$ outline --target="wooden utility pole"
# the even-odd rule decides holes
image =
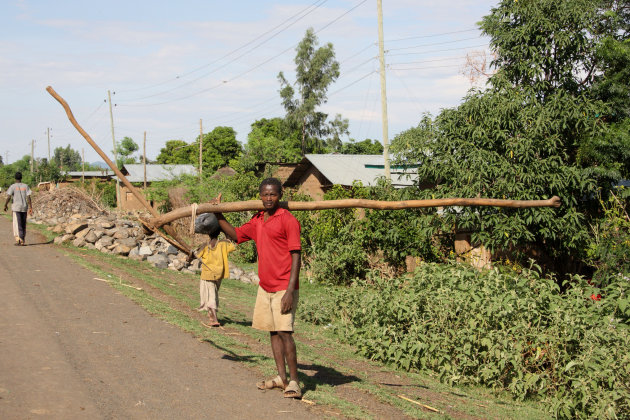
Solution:
[[[143,176],[144,182],[143,184],[144,186],[145,191],[147,187],[146,164],[146,131],[144,131],[143,148]]]
[[[32,174],[34,171],[34,146],[35,140],[33,139],[31,143],[31,151],[30,170]]]
[[[200,119],[200,129],[199,148],[199,176],[201,179],[202,171],[202,161],[203,141],[203,136],[202,123],[202,119]]]
[[[50,147],[50,129],[48,126],[47,130],[48,146],[48,162],[50,163],[51,158]]]
[[[380,77],[381,93],[382,115],[383,150],[385,176],[388,181],[391,181],[389,153],[388,124],[386,90],[385,61],[384,58],[384,43],[383,28],[382,5],[382,0],[377,0],[378,29],[379,47]]]
[[[110,117],[110,121],[112,136],[113,146],[114,162],[118,165],[117,158],[117,154],[115,136],[114,128],[113,115],[111,100],[111,93],[108,89],[108,98]],[[116,176],[116,198],[117,208],[120,209],[120,179]]]

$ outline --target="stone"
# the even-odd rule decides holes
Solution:
[[[133,260],[138,261],[143,261],[146,259],[146,255],[143,255],[139,253],[139,249],[140,248],[136,247],[129,252],[128,257]]]
[[[251,274],[250,272],[249,278],[252,285],[258,286],[260,281],[259,277],[256,273],[252,272]]]
[[[92,245],[99,239],[97,235],[95,234],[94,230],[90,230],[90,231],[84,238],[87,243]]]
[[[99,239],[105,234],[104,230],[100,229],[93,229],[93,233],[96,235],[97,239]]]
[[[75,223],[71,223],[66,226],[65,231],[67,233],[75,234],[80,231],[88,227],[88,224],[84,222],[79,222]]]
[[[238,267],[230,267],[230,278],[234,279],[238,279],[244,274],[244,270]]]
[[[115,227],[115,225],[112,221],[106,220],[99,222],[100,229],[101,228],[107,230]]]
[[[190,262],[189,269],[195,271],[200,270],[201,265],[201,261],[198,259],[194,259]]]
[[[137,246],[137,242],[135,238],[127,237],[129,238],[120,239],[116,239],[115,243],[121,244],[131,248]]]
[[[129,231],[128,229],[120,228],[114,233],[113,238],[118,239],[124,239],[129,238]]]
[[[132,248],[123,244],[118,243],[113,249],[112,251],[116,254],[121,255],[128,255]]]
[[[85,246],[86,242],[83,238],[78,237],[74,239],[73,242],[72,242],[75,247],[81,247]]]
[[[173,260],[171,265],[178,271],[184,268],[185,264],[182,260],[178,259],[174,259],[176,260]]]
[[[178,250],[176,247],[170,244],[169,244],[165,251],[166,254],[171,255],[177,255],[179,251]]]
[[[158,268],[167,268],[168,266],[168,260],[164,254],[158,253],[147,257],[147,261],[151,263],[154,266]]]
[[[146,245],[142,245],[139,249],[139,254],[145,256],[145,257],[153,254],[154,253],[152,248],[150,246]]]
[[[75,236],[78,238],[85,238],[92,230],[92,229],[88,227],[88,228],[82,230],[76,233]]]
[[[60,224],[57,225],[53,227],[52,232],[56,233],[60,233],[65,232],[65,228]]]

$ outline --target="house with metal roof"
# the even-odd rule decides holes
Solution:
[[[306,194],[317,200],[321,199],[326,191],[334,185],[340,185],[344,187],[351,187],[355,182],[359,182],[366,186],[375,186],[379,179],[385,177],[385,170],[384,159],[382,155],[355,155],[333,154],[306,154],[303,159],[293,170],[284,183],[284,187],[296,188],[298,193]],[[394,187],[400,188],[412,186],[417,179],[416,166],[397,166],[391,165],[390,170],[391,182]]]
[[[154,182],[173,180],[183,175],[197,175],[198,171],[193,165],[157,164],[124,164],[120,171],[130,183],[144,183],[146,179],[147,186]],[[121,210],[144,210],[144,207],[127,187],[121,184],[119,201]],[[157,207],[157,203],[149,202],[152,206]],[[146,178],[145,175],[145,166],[146,168]]]
[[[179,177],[183,175],[197,175],[198,173],[197,169],[192,165],[188,164],[146,164],[146,182],[168,181]],[[120,170],[131,183],[138,182],[144,183],[145,179],[145,165],[141,164],[125,164]]]

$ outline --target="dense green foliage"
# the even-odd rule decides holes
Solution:
[[[519,274],[497,270],[480,271],[460,265],[424,264],[412,275],[390,279],[384,278],[378,273],[347,288],[332,289],[326,302],[311,302],[318,310],[304,309],[309,321],[331,325],[363,354],[370,358],[408,370],[434,370],[446,382],[460,384],[483,384],[498,390],[507,390],[517,399],[538,398],[548,401],[551,412],[559,418],[626,418],[630,412],[630,389],[627,384],[630,373],[630,302],[627,282],[618,282],[601,291],[604,297],[598,301],[590,298],[597,291],[579,276],[572,280],[573,287],[562,293],[555,279],[541,277],[536,266]]]
[[[126,164],[131,164],[136,163],[136,159],[132,154],[139,150],[139,146],[134,142],[132,138],[128,137],[124,137],[123,139],[117,142],[116,147],[117,164],[119,168]]]
[[[160,164],[190,164],[194,162],[193,154],[198,148],[198,143],[189,144],[182,140],[170,140],[166,142],[164,147],[160,149],[160,152],[156,158],[156,162]]]
[[[383,154],[383,146],[378,140],[366,139],[362,141],[357,141],[351,138],[350,141],[341,145],[339,153],[344,154]]]
[[[482,30],[491,37],[491,45],[495,50],[497,71],[484,91],[471,91],[459,107],[444,110],[434,119],[427,115],[417,126],[398,135],[393,141],[392,150],[402,161],[417,163],[419,179],[436,187],[425,192],[425,196],[446,197],[485,197],[519,199],[545,199],[557,194],[563,201],[560,209],[513,210],[481,208],[450,209],[443,220],[450,226],[473,231],[473,241],[494,250],[513,253],[524,262],[530,254],[556,271],[575,271],[584,257],[583,245],[589,241],[588,221],[597,216],[593,211],[598,188],[605,196],[627,171],[630,140],[627,120],[621,119],[623,98],[628,101],[628,89],[620,89],[627,77],[624,39],[628,36],[628,14],[621,2],[593,0],[545,0],[541,1],[502,1],[481,23]]]
[[[613,193],[606,202],[601,201],[604,217],[600,218],[592,228],[593,232],[588,252],[588,258],[590,263],[596,270],[593,276],[593,284],[604,288],[610,284],[624,281],[630,284],[630,218],[623,201]]]
[[[316,212],[294,212],[302,226],[303,252],[313,280],[326,284],[348,284],[354,277],[363,277],[370,268],[377,268],[387,277],[405,268],[405,259],[408,255],[421,258],[426,261],[437,261],[445,258],[449,250],[436,236],[440,225],[435,215],[436,209],[419,209],[394,211],[347,209],[339,210],[324,210]],[[349,190],[336,186],[325,194],[325,199],[359,198],[396,201],[410,199],[414,199],[414,189],[398,190],[382,186],[368,188],[357,184]]]
[[[264,162],[276,162],[291,163],[298,162],[302,159],[300,144],[300,132],[296,130],[292,130],[285,120],[281,118],[274,118],[270,119],[262,119],[257,121],[252,124],[247,143],[244,148],[243,156],[239,160],[239,164],[244,168],[250,170],[256,169],[256,164]]]
[[[61,147],[54,148],[54,153],[51,159],[51,163],[59,167],[62,172],[73,171],[77,171],[81,169],[82,160],[81,155],[79,152],[71,148],[69,144],[65,148]]]
[[[425,197],[485,197],[519,199],[545,199],[555,195],[562,197],[561,209],[543,208],[520,210],[487,208],[448,209],[444,215],[445,223],[474,232],[472,241],[481,243],[492,249],[509,249],[516,246],[537,245],[552,252],[552,258],[578,251],[587,238],[588,233],[579,199],[594,190],[595,182],[570,161],[576,152],[572,144],[579,142],[581,138],[597,135],[600,125],[593,117],[601,109],[583,98],[567,95],[560,91],[550,94],[548,102],[538,101],[536,91],[507,85],[484,92],[472,92],[457,109],[445,110],[433,121],[426,117],[419,126],[398,135],[391,149],[406,161],[421,162],[418,171],[419,179],[435,184],[436,188],[424,191]]]
[[[217,126],[211,132],[203,134],[202,155],[202,167],[203,171],[212,174],[218,169],[227,165],[234,159],[238,157],[242,154],[242,148],[240,144],[236,139],[236,133],[232,127]],[[199,164],[199,135],[196,140],[189,144],[182,140],[171,140],[166,142],[165,146],[161,150],[155,161],[162,164]]]

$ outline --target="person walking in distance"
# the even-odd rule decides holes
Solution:
[[[4,205],[4,211],[6,212],[8,208],[8,204],[12,199],[13,223],[13,229],[16,246],[25,246],[26,225],[27,215],[32,215],[31,191],[28,185],[21,182],[22,180],[22,176],[21,172],[15,172],[15,183],[10,186],[7,190],[7,198]]]
[[[221,213],[216,213],[221,228],[228,237],[240,244],[249,240],[254,240],[258,255],[258,273],[260,280],[254,311],[252,323],[253,328],[269,332],[272,350],[278,373],[275,378],[261,381],[256,385],[260,389],[282,388],[285,398],[302,398],[302,393],[299,384],[297,365],[297,354],[293,335],[295,314],[298,302],[299,290],[299,274],[301,262],[301,226],[295,217],[287,210],[279,206],[283,194],[281,182],[275,178],[267,178],[260,183],[259,191],[264,209],[253,216],[251,220],[240,227],[234,228]],[[287,364],[289,369],[289,380],[286,371]]]

